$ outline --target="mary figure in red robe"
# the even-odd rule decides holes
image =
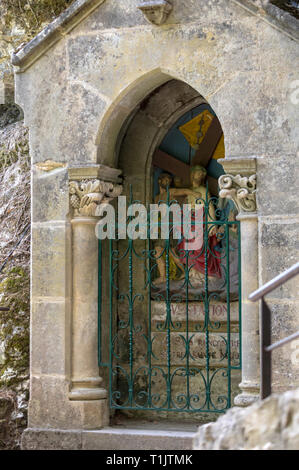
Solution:
[[[190,238],[195,238],[193,244],[188,240],[184,236],[177,245],[179,258],[181,263],[190,267],[189,278],[196,278],[203,283],[206,270],[209,278],[221,278],[221,266],[220,253],[215,249],[218,242],[216,235],[217,228],[213,223],[215,220],[215,210],[212,202],[210,202],[211,197],[205,185],[205,180],[207,172],[205,168],[199,165],[191,167],[191,187],[192,193],[186,196],[186,201],[191,211],[191,223]],[[201,208],[202,216],[201,223],[202,225],[201,230],[196,229],[196,224],[199,225],[196,215]],[[208,241],[205,243],[205,239]]]

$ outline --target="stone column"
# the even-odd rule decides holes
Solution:
[[[117,196],[121,194],[122,186],[108,181],[103,181],[96,178],[86,178],[86,174],[90,174],[90,168],[79,168],[69,170],[70,180],[69,186],[70,198],[70,203],[73,210],[71,223],[72,227],[72,258],[73,270],[72,293],[72,336],[71,387],[68,399],[82,402],[93,401],[101,401],[98,407],[92,407],[91,413],[97,412],[99,419],[92,418],[93,422],[98,423],[98,427],[107,424],[107,391],[99,374],[98,357],[98,243],[95,233],[95,229],[98,219],[97,214],[99,205],[110,201]]]
[[[242,297],[242,381],[240,385],[241,393],[236,397],[234,402],[236,406],[248,406],[259,399],[260,380],[259,367],[259,304],[250,302],[248,299],[249,294],[258,288],[258,221],[256,203],[256,158],[233,158],[220,160],[220,161],[227,173],[219,178],[220,197],[232,199],[238,211],[237,219],[240,220],[241,232],[241,275]]]

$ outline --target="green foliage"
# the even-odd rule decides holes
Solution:
[[[20,141],[15,143],[14,147],[8,148],[4,145],[0,146],[0,172],[3,172],[5,169],[18,162],[21,170],[25,172],[29,171],[30,167],[29,148],[28,140]]]

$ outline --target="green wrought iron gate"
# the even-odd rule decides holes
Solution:
[[[150,210],[147,211],[146,226],[146,239],[119,239],[99,241],[99,365],[107,368],[109,375],[109,399],[111,408],[122,410],[126,409],[185,412],[211,412],[220,413],[232,406],[232,373],[241,369],[241,300],[240,257],[240,226],[234,215],[234,211],[219,207],[217,198],[208,199],[207,194],[203,204],[203,241],[200,250],[186,250],[181,240],[173,240],[173,224],[169,223],[169,238],[164,240],[151,240]],[[105,290],[102,283],[109,271],[109,277]],[[161,278],[161,266],[165,268],[165,280]],[[133,218],[128,216],[126,221],[127,227]],[[102,313],[106,309],[105,321]],[[161,230],[161,219],[158,223]],[[109,329],[107,322],[109,316]]]

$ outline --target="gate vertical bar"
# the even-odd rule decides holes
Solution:
[[[208,286],[208,251],[209,221],[208,223],[209,217],[209,209],[208,192],[207,188],[206,192],[204,208],[204,238],[205,264],[204,268],[205,284],[204,296],[205,310],[205,319],[206,341],[206,364],[207,384],[206,395],[207,405],[207,409],[210,410],[210,376],[209,345],[209,309]]]
[[[109,328],[109,344],[110,342],[109,349],[109,396],[110,406],[112,406],[113,397],[112,396],[113,382],[112,384],[113,360],[113,353],[112,349],[113,339],[112,340],[113,334],[113,264],[112,266],[113,258],[113,242],[110,238],[109,243],[109,266],[110,270],[109,283]]]
[[[148,407],[151,408],[152,406],[151,391],[152,369],[152,345],[151,330],[152,324],[151,326],[152,321],[151,304],[151,266],[150,243],[150,233],[149,216],[148,212],[147,243],[147,252],[148,274],[148,353],[147,351],[148,357]]]
[[[167,327],[167,401],[169,410],[171,406],[171,336],[170,332],[171,320],[170,292],[169,266],[169,223],[168,225],[168,237],[165,242],[166,252],[166,307],[167,323],[166,321]],[[169,192],[169,187],[167,187],[167,196],[168,218],[170,213],[169,208],[170,203]]]
[[[102,241],[100,238],[98,241],[98,363],[100,367],[102,363]]]
[[[241,269],[241,242],[240,229],[241,231],[240,223],[241,222],[237,221],[238,235],[238,288],[239,310],[239,367],[241,370],[242,366],[242,303],[241,298],[242,300],[242,296]]]
[[[228,390],[228,400],[227,407],[230,408],[231,406],[231,337],[230,332],[231,334],[230,328],[231,330],[230,321],[230,258],[230,246],[229,227],[228,222],[225,227],[226,249],[226,286],[227,308],[227,368]]]
[[[132,261],[133,255],[133,241],[131,238],[129,241],[129,329],[130,327],[129,334],[129,361],[130,373],[129,394],[129,399],[131,407],[133,406],[133,259]]]
[[[189,264],[189,254],[188,249],[185,253],[186,259],[186,265],[187,267],[185,276],[187,279],[185,277],[186,286],[186,365],[187,387],[187,409],[190,409],[191,404],[190,401],[190,374],[189,369],[190,365],[189,363],[190,359],[189,340],[189,304],[188,300],[189,292],[189,272],[188,268]]]
[[[170,331],[171,319],[171,311],[169,291],[170,290],[169,279],[169,238],[166,241],[166,298],[167,320],[167,398],[168,408],[172,407],[171,406],[171,335]]]

